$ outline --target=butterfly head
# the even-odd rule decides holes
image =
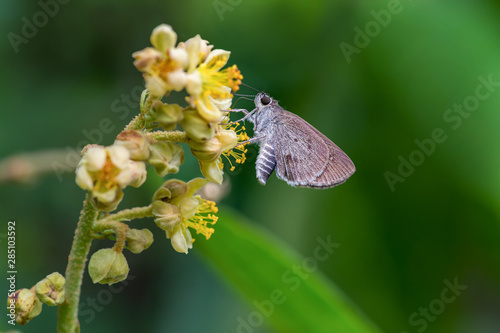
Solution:
[[[258,108],[262,108],[267,106],[270,105],[276,104],[276,101],[266,93],[265,92],[261,92],[257,94],[254,101],[256,107]]]

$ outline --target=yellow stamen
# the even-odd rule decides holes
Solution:
[[[214,232],[214,229],[207,226],[208,225],[213,225],[218,221],[218,217],[214,214],[218,212],[215,202],[204,199],[201,199],[201,203],[198,207],[196,214],[191,218],[185,221],[185,225],[195,230],[197,234],[201,234],[205,236],[207,240],[209,239]]]
[[[180,68],[180,64],[179,64],[170,58],[168,57],[164,59],[160,59],[154,64],[153,64],[148,74],[152,75],[156,75],[163,79],[164,81],[168,81],[167,74],[176,70]]]
[[[230,171],[234,171],[235,167],[232,162],[231,157],[238,164],[242,164],[247,160],[245,155],[248,151],[244,146],[248,143],[243,143],[245,144],[240,144],[227,151],[221,153],[221,157],[223,156],[228,160],[230,167]],[[236,123],[232,126],[225,126],[225,130],[226,129],[232,130],[236,132],[238,138],[238,142],[242,142],[246,141],[250,138],[245,131],[245,127],[243,125],[238,129],[239,123]],[[223,165],[222,158],[219,158],[219,167],[222,171]]]
[[[115,178],[119,174],[121,170],[114,165],[109,156],[106,157],[106,161],[104,165],[101,169],[97,171],[93,174],[93,178],[96,179],[93,191],[98,191],[104,189],[108,190],[112,188],[116,185]]]

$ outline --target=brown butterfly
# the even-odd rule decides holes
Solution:
[[[256,172],[258,181],[264,185],[271,174],[276,169],[277,177],[285,181],[291,186],[324,189],[333,187],[343,183],[355,172],[355,166],[349,157],[336,145],[329,139],[315,128],[300,117],[280,107],[277,101],[264,92],[259,92],[254,99],[256,108],[250,112],[243,110],[247,113],[245,117],[254,124],[254,137],[247,143],[259,143],[260,149],[256,164]]]

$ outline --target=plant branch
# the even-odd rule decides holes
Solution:
[[[150,93],[149,95],[145,89],[141,97],[141,103],[140,107],[141,109],[141,113],[135,117],[134,118],[125,128],[124,130],[141,130],[145,127],[146,123],[145,120],[145,116],[151,109],[154,101],[160,98],[158,97],[152,96]],[[147,97],[145,99],[146,93]]]
[[[115,221],[97,221],[94,225],[93,230],[94,232],[101,233],[111,229],[116,235],[116,241],[114,247],[115,251],[120,252],[124,249],[127,233],[130,229],[127,224]]]
[[[156,131],[152,132],[144,133],[149,141],[151,142],[162,141],[175,142],[179,143],[183,142],[187,142],[187,135],[185,132],[181,131]]]
[[[126,209],[121,211],[114,214],[110,214],[97,222],[120,221],[125,221],[139,218],[152,217],[153,215],[152,211],[153,207],[151,203],[151,205],[142,207],[137,207],[130,209]]]
[[[70,254],[68,260],[65,276],[66,281],[65,286],[66,299],[64,303],[60,305],[58,316],[58,333],[79,333],[78,311],[81,287],[86,262],[92,239],[92,228],[99,211],[95,208],[90,200],[90,194],[87,194],[76,230]]]

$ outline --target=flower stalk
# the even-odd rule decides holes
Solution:
[[[58,318],[58,333],[79,333],[78,310],[81,287],[86,260],[92,240],[92,228],[98,214],[97,210],[93,205],[90,199],[90,195],[87,194],[76,230],[70,254],[68,259],[68,263],[65,275],[66,281],[65,289],[66,299],[59,307]]]

